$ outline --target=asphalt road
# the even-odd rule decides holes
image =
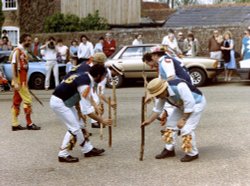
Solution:
[[[140,141],[140,101],[144,91],[142,86],[138,87],[134,86],[123,88],[117,90],[118,104],[118,126],[113,129],[113,146],[108,148],[108,130],[104,129],[104,139],[100,141],[98,129],[89,129],[93,134],[91,140],[94,146],[105,148],[106,152],[103,156],[90,158],[83,158],[77,145],[71,154],[80,158],[80,163],[71,164],[59,163],[57,159],[57,154],[66,129],[64,125],[49,108],[49,99],[52,91],[33,91],[42,100],[45,106],[43,108],[34,100],[33,122],[42,127],[42,131],[12,131],[10,122],[11,92],[0,93],[0,184],[5,186],[14,185],[52,185],[79,185],[90,186],[94,185],[121,186],[134,186],[141,185],[145,186],[176,185],[238,185],[250,185],[250,106],[249,102],[250,94],[250,83],[235,81],[228,83],[218,82],[201,88],[207,99],[208,104],[196,132],[197,136],[197,145],[200,151],[200,158],[194,162],[183,163],[179,160],[183,155],[179,142],[176,148],[177,156],[169,159],[157,160],[153,157],[162,150],[164,145],[161,139],[159,122],[156,122],[146,128],[146,139],[144,161],[139,161]],[[23,110],[19,118],[24,126]],[[148,109],[148,114],[151,112],[152,104]],[[107,94],[111,95],[111,90],[107,89]]]

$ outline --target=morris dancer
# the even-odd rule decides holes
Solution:
[[[32,102],[32,98],[30,92],[29,92],[27,75],[28,71],[28,61],[27,48],[29,48],[31,44],[31,35],[27,34],[23,34],[20,38],[20,44],[18,47],[14,49],[14,52],[11,58],[12,68],[12,75],[13,73],[12,83],[14,90],[13,103],[11,111],[12,115],[12,131],[25,130],[23,129],[34,130],[40,130],[41,128],[34,124],[31,119],[32,108],[31,106]],[[23,105],[26,121],[27,128],[24,127],[19,124],[18,123],[18,117],[20,110],[20,105],[23,100]]]
[[[177,131],[180,130],[183,141],[182,149],[185,151],[186,155],[182,158],[181,157],[181,162],[188,162],[194,160],[198,158],[199,154],[198,150],[196,146],[195,134],[194,130],[195,130],[200,120],[201,116],[206,104],[205,98],[201,91],[192,85],[180,79],[171,80],[167,82],[158,78],[156,78],[149,82],[147,87],[148,95],[146,100],[156,96],[159,100],[153,109],[153,114],[146,120],[142,123],[142,127],[148,125],[158,118],[159,115],[162,111],[165,103],[167,102],[174,106],[173,112],[168,118],[166,125],[166,130],[163,138],[166,144],[165,147],[161,153],[155,156],[156,159],[161,159],[175,156],[175,151],[174,149],[176,142]]]
[[[59,152],[58,157],[59,162],[64,162],[71,163],[80,161],[77,157],[72,157],[69,153],[69,149],[71,151],[77,141],[81,148],[81,150],[85,157],[97,156],[101,154],[106,150],[103,149],[98,149],[93,147],[89,140],[85,138],[83,134],[82,129],[84,127],[78,117],[77,111],[74,106],[78,104],[80,100],[83,114],[87,115],[91,118],[96,120],[101,123],[105,125],[112,125],[112,120],[108,119],[104,119],[96,114],[94,109],[90,102],[90,91],[95,83],[99,83],[105,78],[106,74],[106,70],[104,66],[97,64],[90,68],[89,73],[76,73],[72,75],[65,80],[58,86],[56,88],[51,97],[50,102],[50,106],[56,114],[66,125],[68,130],[63,140],[61,148]]]

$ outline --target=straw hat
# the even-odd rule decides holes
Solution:
[[[156,78],[152,80],[148,83],[147,88],[148,92],[147,94],[146,101],[161,94],[168,87],[168,85],[167,81],[163,80],[159,78]]]
[[[121,75],[123,75],[123,73],[124,69],[122,65],[118,63],[112,63],[110,67],[114,70]]]
[[[102,52],[98,52],[94,54],[93,57],[92,61],[97,63],[101,63],[104,64],[104,62],[105,62],[107,58],[105,54]]]

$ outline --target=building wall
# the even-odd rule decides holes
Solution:
[[[86,17],[89,13],[93,13],[97,10],[99,10],[100,15],[108,20],[109,24],[116,25],[120,25],[125,24],[123,25],[134,24],[138,24],[140,23],[141,15],[141,0],[69,0],[61,0],[61,12],[64,13],[69,13],[74,14],[80,17]]]
[[[45,18],[51,15],[52,15],[57,12],[60,12],[60,0],[19,0],[19,4],[20,28],[21,32],[37,33],[42,32],[43,32],[44,28]]]

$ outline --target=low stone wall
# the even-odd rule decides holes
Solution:
[[[195,37],[197,38],[200,44],[200,51],[199,55],[204,56],[209,56],[208,47],[208,41],[211,36],[214,29],[216,29],[223,34],[227,30],[231,31],[233,35],[233,38],[235,42],[235,48],[236,52],[240,52],[241,48],[241,41],[243,37],[244,30],[245,28],[234,26],[230,27],[226,26],[224,27],[207,27],[195,28],[189,29],[191,28],[181,28],[175,29],[177,36],[177,32],[182,31],[185,36],[190,29],[193,32]],[[111,31],[115,40],[117,41],[118,46],[126,45],[130,45],[134,39],[135,35],[139,33],[143,35],[143,43],[161,43],[162,39],[167,33],[167,28],[144,28],[142,29],[115,29]],[[93,31],[89,32],[83,32],[61,33],[53,33],[47,34],[43,33],[34,35],[37,36],[42,40],[40,41],[45,41],[49,36],[53,36],[57,39],[62,38],[65,44],[69,46],[72,39],[76,39],[79,41],[81,35],[83,34],[87,35],[92,43],[94,44],[98,42],[98,38],[105,35],[107,31]]]

